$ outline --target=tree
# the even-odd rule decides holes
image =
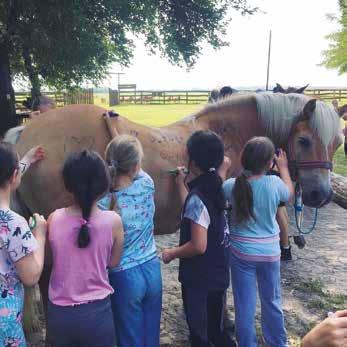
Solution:
[[[324,59],[323,64],[328,68],[337,69],[340,75],[347,72],[347,0],[339,0],[340,13],[340,19],[334,16],[330,16],[332,20],[336,20],[340,25],[340,29],[327,37],[331,42],[328,50],[324,51]]]
[[[13,91],[10,79],[20,76],[30,80],[33,96],[40,95],[40,86],[45,85],[59,89],[65,89],[77,86],[87,80],[96,83],[104,78],[111,63],[116,62],[126,66],[130,63],[134,46],[133,36],[143,38],[150,50],[168,58],[171,63],[192,66],[201,52],[201,43],[207,42],[216,49],[228,44],[223,40],[228,19],[228,10],[232,8],[242,13],[253,14],[257,9],[249,7],[247,0],[118,0],[0,0],[0,80],[6,81],[4,85],[0,84],[0,109],[9,115],[13,114]]]

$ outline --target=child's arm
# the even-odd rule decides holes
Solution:
[[[175,180],[177,187],[182,207],[188,195],[188,191],[185,185],[185,179],[187,175],[185,173],[185,168],[183,167],[178,167],[177,170],[178,170],[178,174]]]
[[[207,229],[198,224],[191,221],[191,240],[181,246],[163,250],[162,255],[163,262],[166,264],[170,263],[173,259],[178,258],[188,258],[203,254],[206,252],[207,244]]]
[[[19,163],[20,165],[21,173],[24,174],[32,164],[43,159],[45,155],[44,149],[42,147],[38,146],[34,147],[28,151],[20,161]]]
[[[112,249],[111,258],[110,263],[108,264],[110,268],[112,268],[118,265],[122,256],[124,239],[124,235],[122,223],[120,218],[117,214],[117,218],[112,229],[113,238],[114,242]]]
[[[33,214],[36,220],[36,226],[32,232],[36,239],[38,244],[38,248],[34,251],[18,260],[15,264],[16,269],[20,279],[26,286],[34,286],[38,282],[43,269],[44,259],[45,245],[47,225],[46,221],[43,216],[37,214]]]
[[[291,179],[288,167],[288,162],[286,154],[283,150],[280,149],[279,154],[275,154],[275,157],[276,165],[279,171],[281,179],[285,183],[289,190],[290,194],[289,203],[292,203],[294,199],[294,195],[295,191],[294,190],[294,186]]]

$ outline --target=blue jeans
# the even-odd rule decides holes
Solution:
[[[268,346],[277,347],[286,347],[288,346],[281,301],[280,266],[280,261],[272,262],[262,262],[246,261],[239,258],[231,253],[231,272],[235,311],[236,336],[239,347],[253,347],[257,346],[255,326],[256,298],[256,281],[258,284],[258,288],[261,305],[261,323],[264,339]]]
[[[111,297],[112,308],[114,319],[117,340],[119,347],[159,347],[161,310],[162,306],[162,282],[159,258],[155,258],[145,263],[123,271],[109,273],[109,280],[115,292]]]

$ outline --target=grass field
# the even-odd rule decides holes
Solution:
[[[131,120],[132,121],[151,126],[164,126],[170,124],[179,120],[184,117],[189,115],[201,109],[205,104],[180,104],[174,104],[172,105],[124,105],[113,107],[112,109]]]
[[[205,104],[190,104],[154,105],[121,105],[111,108],[99,102],[99,105],[109,109],[113,109],[115,111],[131,120],[145,125],[156,126],[164,126],[174,122],[201,109]],[[335,155],[334,160],[334,172],[347,177],[347,159],[344,154],[343,146],[341,146]]]

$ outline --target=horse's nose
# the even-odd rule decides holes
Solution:
[[[333,193],[331,189],[328,190],[330,191],[326,191],[323,189],[319,190],[319,189],[315,190],[312,190],[309,195],[309,201],[310,201],[309,205],[313,207],[321,207],[325,205],[331,201],[332,195]]]

